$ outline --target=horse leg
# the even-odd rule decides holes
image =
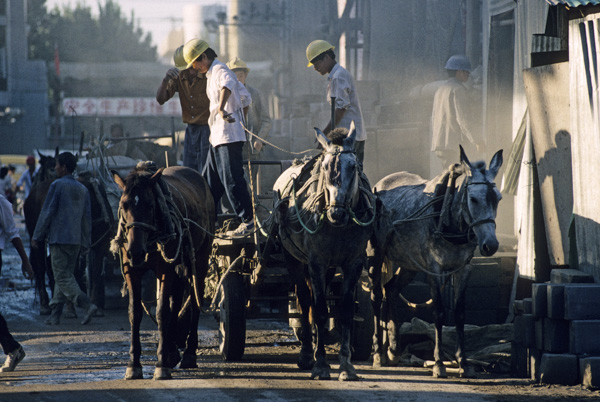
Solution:
[[[455,275],[455,283],[459,285],[455,291],[455,310],[454,308],[455,323],[457,335],[457,344],[456,357],[459,367],[460,376],[466,378],[475,378],[475,371],[472,365],[468,364],[465,353],[464,342],[465,338],[464,334],[466,298],[466,290],[471,271],[469,266],[465,268]]]
[[[196,355],[198,347],[198,333],[197,331],[199,319],[199,309],[195,304],[194,297],[189,307],[190,311],[189,316],[189,327],[186,343],[186,347],[179,367],[183,369],[186,368],[197,368],[197,355]]]
[[[373,352],[373,367],[380,367],[386,364],[385,357],[383,350],[383,328],[381,324],[383,301],[383,289],[381,279],[382,259],[376,255],[373,257],[369,258],[369,274],[372,284],[371,299],[374,316]]]
[[[30,251],[30,258],[34,273],[35,292],[40,297],[40,315],[49,315],[51,311],[49,304],[50,299],[46,290],[46,281],[45,283],[46,271],[45,249],[40,246],[36,249],[32,248]]]
[[[314,305],[313,315],[317,330],[317,346],[315,352],[315,364],[312,369],[311,378],[321,380],[330,380],[330,367],[326,360],[325,341],[327,334],[327,330],[326,326],[328,317],[328,310],[326,302],[326,280],[325,282],[326,267],[313,262],[309,263],[309,273],[312,285],[313,299],[313,307]]]
[[[401,306],[405,306],[410,307],[400,297],[403,289],[413,280],[416,275],[416,271],[410,271],[401,269],[399,274],[394,276],[392,280],[386,285],[386,294],[387,300],[386,307],[389,312],[388,321],[388,348],[387,355],[390,365],[397,365],[400,360],[401,353],[402,353],[399,333],[401,324],[405,320],[406,316],[399,311]]]
[[[366,255],[350,263],[349,269],[346,269],[343,276],[342,297],[342,301],[340,315],[340,319],[342,330],[342,338],[339,355],[340,368],[339,381],[355,381],[359,379],[355,369],[351,362],[351,351],[350,347],[355,308],[354,303],[355,302],[354,295],[357,284],[364,266],[366,266]]]
[[[126,369],[125,380],[139,379],[143,379],[142,367],[140,361],[141,350],[140,335],[139,331],[142,317],[141,292],[141,275],[127,267],[125,271],[125,275],[129,296],[129,305],[128,312],[131,330],[130,339],[130,360]]]
[[[433,377],[438,378],[446,378],[447,376],[446,369],[442,361],[440,350],[442,346],[442,332],[445,316],[441,290],[440,278],[429,274],[430,289],[434,307],[433,316],[434,314],[435,335],[434,358]],[[434,273],[440,270],[433,270]]]
[[[169,354],[171,347],[170,343],[175,341],[169,335],[172,333],[169,322],[171,314],[170,298],[169,295],[172,294],[173,286],[171,275],[162,273],[160,277],[159,292],[156,310],[156,316],[158,327],[159,338],[157,350],[157,361],[153,378],[155,380],[171,379],[171,368],[169,365]]]
[[[310,322],[311,298],[310,290],[305,280],[301,278],[296,284],[296,295],[298,302],[301,315],[300,321],[301,325],[299,333],[299,339],[301,343],[301,348],[298,363],[298,367],[302,370],[310,370],[314,365],[315,361],[313,355],[313,335],[312,326]]]

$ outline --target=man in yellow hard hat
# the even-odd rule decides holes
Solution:
[[[360,164],[362,165],[364,158],[364,153],[365,143],[367,136],[357,91],[352,75],[347,70],[337,63],[333,45],[323,40],[316,40],[307,45],[306,54],[309,67],[313,66],[316,71],[323,75],[328,74],[327,81],[327,100],[330,104],[333,110],[333,122],[331,119],[323,131],[326,134],[335,127],[343,127],[349,129],[352,121],[354,121],[356,129],[356,135],[355,150]]]
[[[156,99],[161,106],[178,92],[182,111],[182,120],[187,125],[184,138],[183,165],[201,172],[205,164],[210,145],[209,141],[210,129],[208,124],[209,110],[209,102],[206,92],[206,76],[187,66],[183,54],[183,45],[176,49],[173,58],[175,67],[168,70],[157,91]]]
[[[205,41],[198,39],[192,39],[185,44],[183,54],[187,63],[187,67],[206,75],[207,79],[206,91],[210,102],[210,115],[208,119],[211,131],[210,138],[211,145],[203,175],[209,184],[216,206],[224,194],[226,195],[236,214],[242,221],[238,228],[227,233],[230,237],[244,237],[254,233],[254,220],[251,198],[244,175],[243,166],[242,148],[246,139],[244,128],[241,123],[244,119],[251,100],[250,94],[239,83],[235,74],[223,63],[217,59],[217,54]]]
[[[246,124],[246,128],[252,133],[263,139],[267,138],[270,132],[272,122],[266,107],[263,103],[261,94],[259,90],[246,84],[246,81],[250,70],[245,62],[240,57],[236,57],[227,62],[227,67],[231,69],[236,75],[239,81],[243,84],[250,94],[252,99],[252,104],[249,106]],[[243,155],[246,160],[258,160],[261,151],[263,147],[263,142],[253,136],[244,146]],[[259,167],[256,167],[253,171],[253,179],[256,183],[257,174]]]

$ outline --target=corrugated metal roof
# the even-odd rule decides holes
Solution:
[[[559,5],[565,5],[571,7],[576,7],[590,5],[600,5],[600,0],[546,0],[549,4],[554,6]]]

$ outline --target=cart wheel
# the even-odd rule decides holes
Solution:
[[[355,316],[352,337],[352,345],[353,349],[352,358],[353,361],[365,361],[369,359],[372,350],[374,327],[374,315],[371,302],[368,278],[361,278],[356,288],[355,297]]]
[[[244,353],[246,329],[245,314],[245,297],[243,277],[240,273],[230,271],[223,280],[220,292],[220,301],[219,305],[220,319],[219,332],[220,344],[219,349],[224,360],[229,361],[236,361],[241,360]]]

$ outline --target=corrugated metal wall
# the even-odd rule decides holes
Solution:
[[[600,45],[598,36],[600,15],[596,14],[582,19],[572,20],[569,25],[569,55],[571,75],[571,118],[572,140],[574,217],[576,232],[579,269],[594,275],[596,282],[600,282],[600,188],[597,175],[600,170],[600,126],[599,117],[600,99],[598,54],[600,50]]]

